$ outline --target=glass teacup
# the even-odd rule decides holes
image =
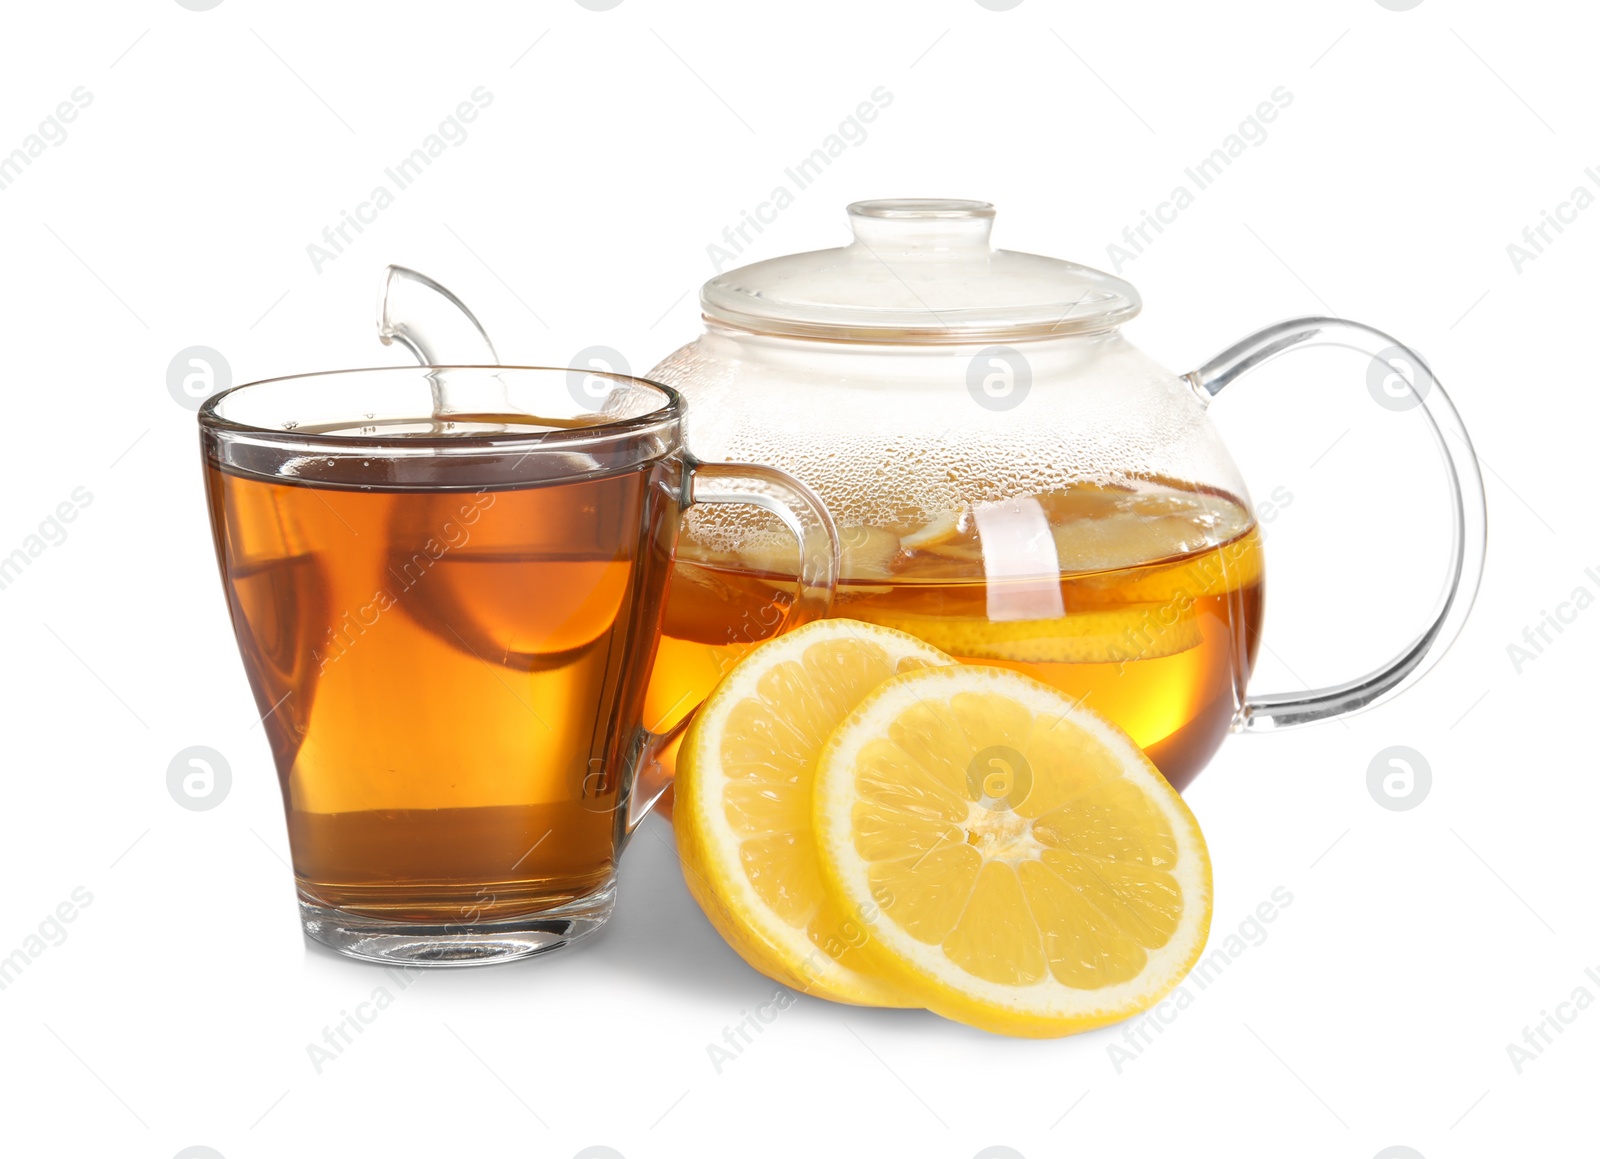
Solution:
[[[417,367],[337,372],[257,382],[213,396],[199,412],[213,532],[236,635],[279,772],[305,929],[314,938],[358,959],[449,965],[510,959],[559,947],[601,926],[613,905],[617,859],[625,841],[666,784],[655,754],[673,738],[646,731],[641,718],[682,511],[696,503],[749,503],[775,513],[799,540],[805,565],[786,615],[792,624],[828,611],[839,547],[830,518],[810,490],[773,468],[695,462],[684,453],[681,400],[673,390],[638,378],[584,372],[581,390],[563,368]]]

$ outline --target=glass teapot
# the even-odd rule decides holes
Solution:
[[[1018,669],[1064,691],[1123,727],[1180,790],[1204,767],[1227,732],[1299,725],[1371,706],[1415,681],[1457,635],[1476,592],[1485,542],[1485,501],[1470,442],[1451,403],[1416,354],[1374,328],[1335,318],[1298,318],[1259,331],[1189,374],[1173,374],[1142,353],[1118,329],[1142,304],[1127,281],[1067,261],[991,248],[992,205],[977,201],[902,199],[849,205],[854,241],[840,248],[780,257],[719,274],[701,290],[706,332],[648,373],[687,397],[689,450],[700,460],[766,463],[810,484],[832,512],[844,554],[833,613],[903,629],[963,660]],[[1263,545],[1245,484],[1207,415],[1209,400],[1241,374],[1286,351],[1318,344],[1347,345],[1392,363],[1395,406],[1417,408],[1446,462],[1454,533],[1447,581],[1428,628],[1379,669],[1338,686],[1291,694],[1247,694],[1263,611]],[[680,546],[645,714],[661,730],[692,709],[740,653],[782,628],[800,562],[793,535],[763,510],[722,506],[692,510]]]

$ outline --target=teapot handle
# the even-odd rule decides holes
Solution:
[[[1486,511],[1482,480],[1471,441],[1452,402],[1417,352],[1376,329],[1335,317],[1295,318],[1264,329],[1239,342],[1185,377],[1207,402],[1238,376],[1289,350],[1321,345],[1343,346],[1367,354],[1384,373],[1380,404],[1395,410],[1418,410],[1444,460],[1450,491],[1452,538],[1448,574],[1428,628],[1385,665],[1353,681],[1305,692],[1246,696],[1237,727],[1245,731],[1263,731],[1309,723],[1365,709],[1390,698],[1417,681],[1442,655],[1458,635],[1476,595],[1482,571],[1486,540]]]

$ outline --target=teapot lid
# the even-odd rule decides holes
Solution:
[[[731,270],[706,282],[701,291],[702,310],[708,320],[757,333],[900,344],[955,343],[1048,337],[1108,330],[1136,315],[1142,303],[1136,289],[1118,277],[1065,260],[992,248],[989,242],[995,207],[983,201],[943,199],[886,199],[852,203],[847,209],[854,238],[847,246],[778,257]]]

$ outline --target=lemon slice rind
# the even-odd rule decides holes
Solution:
[[[832,735],[818,761],[813,803],[820,864],[841,908],[867,930],[866,950],[882,975],[944,1017],[1001,1033],[1033,1037],[1057,1037],[1120,1021],[1154,1005],[1177,985],[1200,957],[1209,931],[1212,887],[1209,858],[1196,820],[1178,795],[1126,734],[1048,686],[1009,670],[969,665],[904,674],[886,682],[865,698]],[[941,945],[918,941],[881,908],[870,883],[870,863],[856,851],[854,823],[856,758],[867,744],[888,736],[892,723],[917,703],[937,708],[946,698],[964,691],[1001,692],[1038,714],[1063,717],[1109,751],[1121,773],[1166,820],[1179,850],[1172,872],[1183,897],[1182,913],[1166,944],[1148,949],[1144,967],[1132,978],[1093,990],[1065,985],[1047,969],[1041,981],[1015,986],[978,977],[955,963]]]
[[[877,621],[915,636],[955,656],[973,660],[998,660],[1023,663],[1119,663],[1168,657],[1198,647],[1203,641],[1197,616],[1188,608],[1149,607],[1080,612],[1053,619],[998,622],[975,619],[936,617],[882,617]]]
[[[818,621],[766,642],[749,652],[722,680],[698,712],[679,752],[674,805],[674,828],[689,890],[720,934],[750,966],[799,991],[847,1003],[886,1006],[914,1005],[897,988],[850,964],[868,964],[861,953],[862,932],[844,924],[820,946],[804,929],[790,924],[772,910],[749,879],[739,852],[751,835],[738,832],[727,815],[724,790],[729,783],[722,757],[727,722],[739,703],[756,696],[762,677],[785,663],[801,658],[811,646],[833,640],[855,640],[883,650],[895,671],[911,666],[953,665],[956,661],[914,637],[875,625],[839,619]],[[808,830],[795,834],[797,855],[815,858],[815,839]],[[792,790],[810,796],[809,776]],[[822,891],[816,905],[832,905],[831,896]],[[807,800],[799,808],[808,823],[811,815]]]

